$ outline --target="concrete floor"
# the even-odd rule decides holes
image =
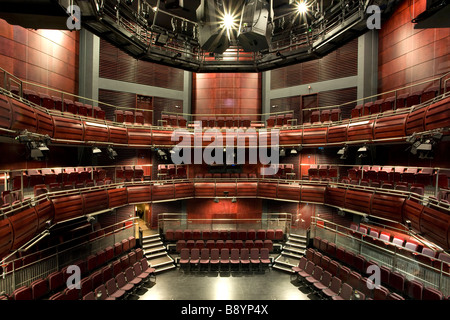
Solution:
[[[256,272],[240,271],[225,272],[197,271],[185,272],[177,268],[157,275],[156,284],[151,285],[146,290],[142,290],[139,300],[254,300],[318,300],[318,297],[311,293],[309,289],[300,285],[295,280],[291,282],[289,273],[274,269],[266,270],[264,274]]]

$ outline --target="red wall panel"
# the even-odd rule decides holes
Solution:
[[[211,199],[194,199],[192,200],[187,200],[187,219],[204,219],[221,218],[233,216],[238,219],[260,219],[262,212],[262,199],[239,199],[233,204],[230,199],[221,199],[217,204]]]
[[[193,74],[193,100],[192,109],[194,114],[257,114],[261,113],[261,75],[257,73],[223,73],[225,74],[211,73],[205,74],[201,73]],[[257,116],[252,116],[251,120],[259,120]]]
[[[379,32],[379,59],[378,64],[379,86],[379,92],[384,92],[408,85],[414,82],[419,82],[446,73],[450,68],[450,52],[448,49],[448,44],[450,40],[450,29],[446,28],[414,29],[415,24],[411,22],[412,19],[425,10],[426,0],[408,1],[404,0],[397,8],[389,20],[383,23]],[[430,84],[419,87],[412,87],[411,92],[432,86]]]
[[[4,20],[0,19],[0,66],[16,76],[25,80],[33,82],[60,90],[75,94],[78,94],[79,40],[79,32],[60,31],[52,30],[33,30],[11,25]],[[29,87],[32,89],[41,92],[45,90]]]

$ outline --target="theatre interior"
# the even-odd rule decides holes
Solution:
[[[420,0],[41,0],[0,0],[0,153],[0,300],[248,300],[449,300],[450,294],[450,69],[450,1]]]

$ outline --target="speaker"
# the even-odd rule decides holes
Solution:
[[[270,43],[273,26],[269,22],[269,17],[271,13],[271,9],[269,3],[265,0],[250,0],[245,3],[241,14],[241,18],[238,37],[238,40],[240,44],[245,51],[254,52],[270,49]]]
[[[202,49],[208,52],[218,53],[221,54],[229,47],[229,40],[224,29],[220,27],[221,22],[219,17],[223,15],[224,11],[223,2],[222,0],[201,0],[201,3],[196,12],[198,24],[198,41]]]

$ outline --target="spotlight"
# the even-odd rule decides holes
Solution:
[[[364,147],[360,147],[358,150],[358,152],[367,152],[367,150],[368,150],[366,146],[362,146]]]
[[[303,14],[301,15],[306,14],[306,13],[308,10],[308,4],[307,6],[306,1],[299,1],[297,4],[297,9],[298,13]]]
[[[406,220],[405,222],[408,229],[411,230],[412,228],[411,221],[410,220]]]
[[[43,159],[44,155],[38,148],[32,148],[30,151],[30,156],[32,159],[38,161]]]
[[[255,52],[270,49],[270,41],[273,27],[272,22],[272,9],[267,0],[254,0],[252,1],[247,1],[244,5],[241,15],[238,37],[238,41],[245,51],[250,52]]]
[[[107,151],[108,157],[112,160],[114,160],[117,155],[118,155],[116,151],[114,150],[112,150],[114,149],[110,146],[107,147]]]
[[[298,151],[295,149],[291,149],[290,154],[298,154]]]
[[[231,201],[232,203],[236,203],[237,201],[236,197],[233,197]]]
[[[285,149],[283,148],[281,149],[280,150],[280,157],[284,157],[286,154]]]
[[[223,0],[202,0],[199,7],[197,8],[196,13],[197,19],[199,23],[198,26],[198,41],[202,49],[207,52],[212,52],[221,54],[227,50],[230,44],[229,39],[222,30],[221,25],[222,22],[219,17],[224,16],[225,11],[223,8]],[[229,18],[227,18],[227,23],[229,22]]]
[[[216,197],[215,196],[214,201],[215,203],[219,203],[219,199]]]
[[[359,155],[358,156],[359,158],[363,158],[367,157],[368,147],[364,145],[365,146],[360,147],[358,150]]]
[[[338,150],[337,154],[342,156],[339,158],[343,160],[347,159],[347,156],[348,148],[349,147],[345,146],[344,147],[339,150]]]
[[[338,150],[337,154],[340,155],[342,155],[346,153],[347,151],[347,146],[344,147],[339,150]]]
[[[97,147],[93,147],[92,149],[92,153],[95,154],[101,153],[101,150]]]
[[[49,151],[49,149],[45,143],[41,142],[40,141],[38,148],[39,150],[44,151]]]
[[[423,143],[421,143],[418,147],[417,145],[417,150],[420,151],[431,151],[432,149],[432,140],[428,139]]]

